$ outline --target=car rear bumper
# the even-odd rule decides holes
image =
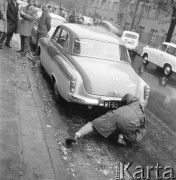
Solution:
[[[104,102],[107,101],[116,101],[120,102],[121,98],[107,97],[92,98],[88,98],[76,95],[70,93],[68,96],[69,97],[69,101],[72,102],[86,105],[99,106],[104,107]]]

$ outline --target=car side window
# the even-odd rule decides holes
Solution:
[[[60,26],[54,33],[52,38],[53,38],[56,42],[60,34],[62,29],[61,28]]]
[[[66,49],[66,48],[68,45],[68,35],[67,30],[66,32],[63,28],[62,31],[63,32],[61,32],[59,37],[58,38],[57,43],[65,49]]]

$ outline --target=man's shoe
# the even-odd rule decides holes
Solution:
[[[5,46],[9,48],[12,48],[10,45],[5,43]]]

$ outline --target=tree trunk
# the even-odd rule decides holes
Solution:
[[[141,0],[137,0],[137,3],[135,8],[134,13],[131,24],[130,29],[130,31],[132,31],[134,27],[134,23],[135,21],[136,15],[140,1]]]
[[[170,42],[172,38],[173,33],[175,28],[176,22],[176,8],[174,5],[172,8],[173,10],[171,20],[170,27],[169,28],[165,42]]]

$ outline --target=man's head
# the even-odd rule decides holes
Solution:
[[[35,1],[36,0],[29,0],[27,1],[29,5],[30,6],[34,5]]]
[[[46,5],[42,5],[42,10],[43,12],[47,12],[48,10],[48,6]]]

